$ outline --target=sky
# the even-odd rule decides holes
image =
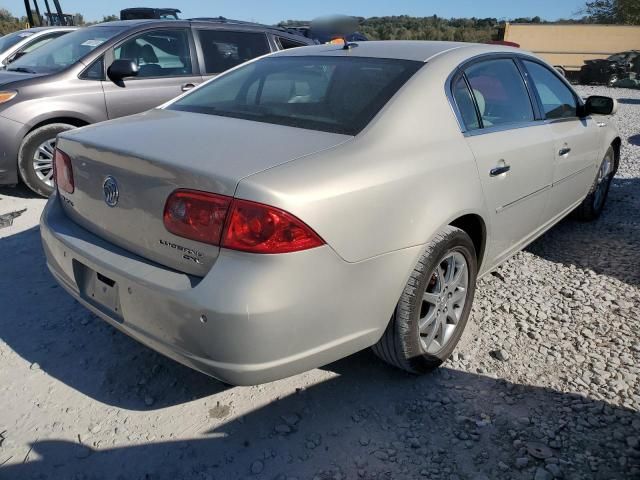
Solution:
[[[81,13],[86,20],[100,20],[104,15],[114,14],[118,15],[121,9],[129,7],[172,7],[181,9],[183,18],[202,16],[223,16],[230,18],[272,24],[288,19],[309,19],[328,14],[343,14],[367,17],[393,15],[429,16],[435,14],[442,17],[494,17],[500,19],[539,16],[547,20],[554,20],[560,18],[570,18],[585,5],[586,0],[388,0],[193,0],[60,0],[63,10],[67,13]],[[24,16],[24,0],[0,0],[0,8],[6,8],[17,16]],[[44,9],[44,0],[38,0],[41,10]]]

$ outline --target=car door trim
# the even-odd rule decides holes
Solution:
[[[525,200],[529,199],[542,193],[552,188],[553,184],[549,184],[537,190],[515,200],[511,202],[496,209],[496,213],[499,214],[516,205],[520,203]]]
[[[565,182],[578,175],[579,175],[592,168],[594,166],[591,164],[562,178],[557,181],[552,183],[551,187],[555,187]]]

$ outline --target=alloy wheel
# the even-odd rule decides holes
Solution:
[[[436,354],[445,348],[452,337],[458,326],[468,297],[469,271],[467,262],[463,254],[454,250],[446,253],[438,263],[436,268],[429,274],[426,290],[423,295],[421,309],[418,323],[420,339],[423,350],[430,354]]]
[[[594,194],[594,207],[597,211],[600,209],[605,198],[609,182],[609,178],[612,172],[612,166],[611,155],[607,154],[602,162],[598,172]]]
[[[51,188],[53,185],[53,163],[56,140],[54,137],[53,139],[49,139],[39,145],[34,154],[32,162],[34,171],[38,179]]]

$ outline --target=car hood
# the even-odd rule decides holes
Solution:
[[[167,198],[176,189],[185,188],[233,196],[239,182],[245,177],[310,154],[331,148],[353,138],[349,136],[211,115],[157,109],[140,114],[63,133],[59,136],[58,147],[69,155],[72,163],[75,188],[72,194],[63,194],[65,211],[75,222],[103,238],[136,254],[174,269],[200,276],[205,274],[217,258],[219,247],[172,236],[163,225],[163,211]],[[104,197],[104,182],[109,176],[117,182],[119,199],[116,206],[106,205]],[[198,254],[198,262],[185,261],[184,249]]]
[[[12,83],[27,80],[45,75],[43,74],[36,74],[17,72],[13,72],[9,71],[2,69],[4,70],[0,70],[0,87],[3,87],[12,84]]]

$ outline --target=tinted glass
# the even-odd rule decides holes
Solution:
[[[27,31],[20,31],[16,32],[0,37],[0,53],[1,53],[7,50],[11,47],[15,45],[19,42],[32,35],[33,35],[33,32]]]
[[[456,104],[461,115],[465,126],[467,130],[472,130],[480,128],[476,110],[469,90],[463,77],[460,76],[453,84],[453,93]]]
[[[205,60],[205,69],[208,74],[220,73],[247,61],[270,52],[266,36],[262,33],[244,32],[236,32],[221,30],[200,30],[199,35]]]
[[[487,128],[492,126],[505,125],[534,120],[533,109],[523,80],[514,62],[509,59],[495,59],[474,64],[465,71],[477,103],[482,120],[483,127]]]
[[[102,55],[98,60],[94,61],[92,65],[85,70],[81,76],[82,79],[93,80],[104,80],[104,58]]]
[[[540,98],[546,118],[553,119],[573,117],[577,117],[577,105],[576,98],[568,87],[551,71],[538,63],[524,60],[524,63],[534,84]]]
[[[420,62],[384,59],[350,57],[272,57],[259,60],[227,74],[186,96],[171,105],[170,109],[224,116],[324,131],[354,135],[364,128],[376,114],[409,78],[424,64]]]
[[[114,50],[114,58],[134,61],[139,67],[138,77],[170,77],[192,74],[192,65],[189,44],[188,32],[182,28],[175,30],[159,30],[147,32],[127,41],[119,46]]]
[[[287,49],[299,47],[307,45],[305,43],[297,42],[286,38],[280,37],[276,37],[282,49]]]
[[[124,27],[87,27],[75,31],[55,39],[33,52],[13,62],[7,70],[14,70],[19,69],[36,73],[52,73],[60,71],[70,66],[110,39],[123,31]]]

